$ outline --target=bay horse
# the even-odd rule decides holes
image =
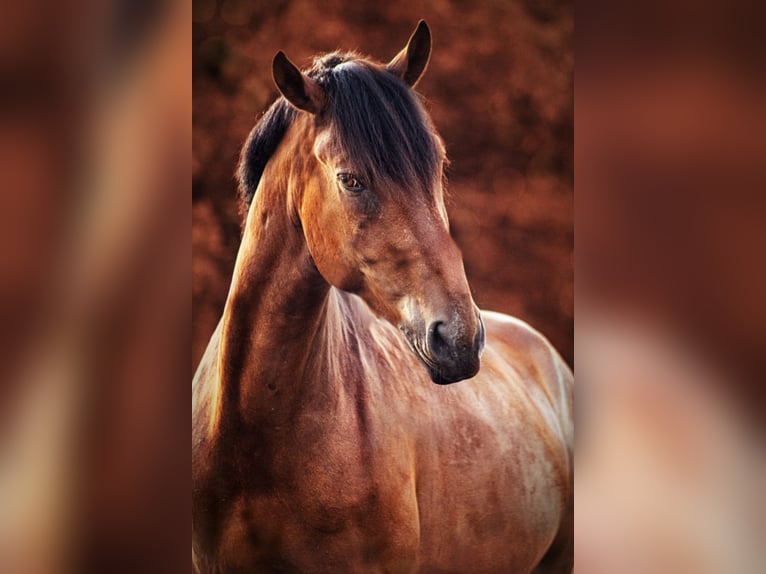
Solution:
[[[340,573],[417,572],[494,573],[563,572],[572,570],[572,483],[573,419],[572,373],[546,339],[520,320],[496,313],[479,311],[472,298],[458,248],[450,236],[444,201],[445,148],[413,88],[426,68],[432,47],[429,27],[421,21],[404,49],[385,66],[351,53],[333,53],[317,58],[312,68],[302,73],[280,51],[273,60],[273,77],[281,95],[252,130],[242,151],[238,172],[240,192],[249,208],[224,313],[194,377],[192,408],[192,564],[197,572],[271,572]]]

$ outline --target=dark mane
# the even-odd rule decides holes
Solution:
[[[350,159],[368,184],[388,180],[403,186],[429,188],[438,168],[440,154],[434,129],[417,96],[400,78],[386,71],[383,67],[362,59],[357,54],[336,52],[317,58],[307,75],[318,81],[328,96],[328,109],[324,112],[337,138],[338,144],[350,152]],[[248,209],[266,164],[275,151],[298,112],[281,96],[269,109],[251,132],[242,152],[238,173],[240,197]]]
[[[246,215],[266,165],[271,157],[275,152],[298,112],[281,97],[271,105],[251,131],[241,152],[237,173],[238,187],[242,212]]]

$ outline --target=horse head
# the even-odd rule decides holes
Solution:
[[[375,313],[399,328],[435,383],[446,384],[473,377],[479,370],[485,328],[468,286],[460,251],[450,236],[444,197],[445,148],[413,88],[425,71],[431,52],[431,36],[427,25],[421,21],[404,49],[389,64],[378,64],[349,53],[334,53],[318,58],[310,70],[302,72],[280,51],[273,60],[273,76],[278,88],[304,127],[300,137],[306,141],[307,157],[291,159],[301,167],[288,186],[292,216],[304,233],[307,249],[319,273],[334,287],[360,296]]]

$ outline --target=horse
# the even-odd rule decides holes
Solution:
[[[192,564],[196,572],[428,573],[566,572],[573,567],[573,374],[550,343],[526,323],[506,315],[479,310],[472,298],[459,250],[451,237],[444,201],[446,150],[415,90],[431,55],[431,32],[421,20],[405,47],[386,65],[352,53],[335,52],[316,58],[312,67],[302,72],[280,51],[273,60],[273,78],[281,95],[253,128],[242,149],[237,175],[247,217],[224,311],[192,382]]]

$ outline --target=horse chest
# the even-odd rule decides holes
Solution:
[[[220,527],[220,545],[217,553],[222,561],[233,565],[232,570],[254,571],[339,572],[411,571],[417,551],[418,541],[417,507],[412,480],[395,459],[381,472],[381,460],[371,450],[371,446],[346,428],[344,435],[339,427],[328,435],[316,436],[311,421],[299,420],[290,440],[283,440],[279,448],[271,449],[269,459],[254,462],[245,472]],[[246,476],[259,474],[258,480],[249,481]],[[344,426],[342,418],[335,423]]]

